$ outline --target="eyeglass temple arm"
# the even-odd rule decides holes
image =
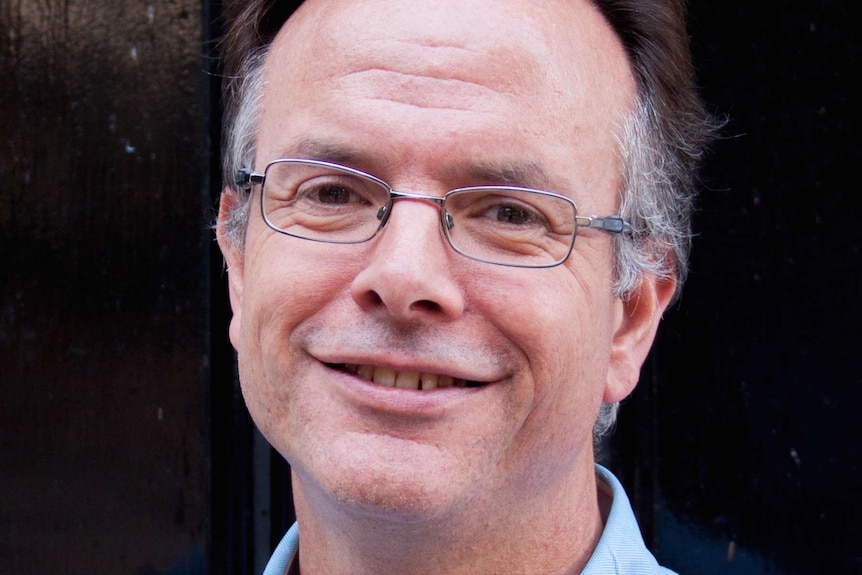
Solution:
[[[609,233],[618,234],[632,232],[632,227],[628,222],[617,216],[612,216],[608,217],[576,217],[578,226],[603,230]]]
[[[263,174],[256,173],[248,168],[241,168],[236,173],[234,182],[238,189],[248,190],[253,186],[251,185],[262,183],[264,177]]]

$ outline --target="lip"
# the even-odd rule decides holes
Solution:
[[[499,366],[481,358],[467,357],[453,348],[441,351],[439,347],[434,356],[393,352],[386,353],[363,351],[359,352],[333,351],[306,348],[306,353],[315,360],[329,367],[333,366],[356,365],[390,369],[399,372],[407,372],[430,373],[481,384],[489,384],[503,379],[505,375]],[[379,349],[386,349],[382,345]]]
[[[501,380],[484,377],[480,378],[457,369],[443,369],[438,365],[422,362],[398,363],[375,361],[364,359],[340,359],[336,361],[315,358],[320,365],[332,376],[338,388],[350,401],[365,408],[394,415],[416,416],[423,414],[428,415],[453,408],[457,404],[474,397],[496,387]],[[428,390],[405,389],[377,384],[343,367],[350,364],[369,365],[405,372],[433,373],[467,381],[474,384],[468,386],[454,387],[444,387]]]
[[[383,366],[367,364],[332,364],[328,367],[341,371],[345,371],[356,375],[375,384],[385,387],[392,387],[403,388],[416,391],[427,391],[431,389],[453,387],[480,387],[487,384],[487,381],[465,379],[456,377],[434,370],[419,370],[411,368],[406,370],[398,370]]]

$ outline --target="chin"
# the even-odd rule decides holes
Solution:
[[[462,508],[476,482],[469,480],[469,470],[458,467],[456,459],[436,446],[397,438],[374,436],[357,445],[356,438],[327,446],[325,459],[306,466],[300,463],[294,467],[302,492],[324,498],[329,506],[356,518],[385,518],[396,523],[419,523],[445,517]]]

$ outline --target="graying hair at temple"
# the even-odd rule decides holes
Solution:
[[[696,193],[696,174],[703,148],[715,130],[715,123],[705,111],[696,89],[685,20],[685,9],[683,0],[591,0],[617,33],[627,52],[638,90],[636,107],[617,134],[625,186],[620,191],[620,215],[632,224],[633,235],[614,238],[615,295],[625,298],[634,293],[644,275],[677,280],[677,293],[686,279],[691,241],[691,214]],[[253,167],[257,124],[263,88],[263,64],[270,44],[291,13],[294,4],[276,0],[249,0],[227,5],[228,28],[220,46],[224,64],[223,96],[224,100],[223,173],[227,193],[238,195],[241,201],[223,224],[225,234],[239,251],[243,249],[251,196],[233,185],[234,175],[240,167]],[[593,430],[597,440],[614,425],[618,404],[603,404]]]

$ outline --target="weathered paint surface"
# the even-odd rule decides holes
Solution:
[[[0,549],[0,573],[199,573],[204,569],[208,519],[206,451],[207,234],[203,226],[209,204],[207,186],[206,80],[203,74],[201,5],[190,1],[5,0],[0,5],[0,301]]]

